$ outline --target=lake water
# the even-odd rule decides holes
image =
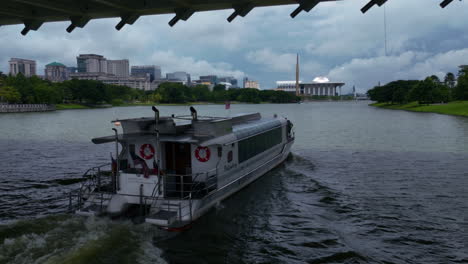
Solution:
[[[276,114],[288,117],[295,125],[296,141],[290,158],[283,164],[225,201],[194,223],[190,230],[180,233],[167,233],[152,226],[120,220],[84,218],[65,214],[68,203],[67,192],[80,186],[75,181],[90,167],[108,162],[115,145],[93,145],[90,138],[112,134],[110,119],[151,116],[151,107],[128,107],[86,110],[70,110],[42,113],[0,114],[0,263],[468,263],[468,118],[380,109],[367,106],[367,102],[319,102],[314,103],[279,105],[270,104],[252,105],[232,105],[232,113],[259,111],[264,117]],[[228,115],[223,105],[196,106],[200,115]],[[187,106],[160,107],[162,114],[190,114]]]

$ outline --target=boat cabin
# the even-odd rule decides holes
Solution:
[[[192,112],[192,116],[165,117],[159,118],[159,116],[118,120],[112,122],[121,127],[123,133],[113,136],[95,138],[91,141],[97,144],[119,141],[121,150],[116,162],[120,176],[116,183],[116,192],[131,193],[138,193],[139,184],[144,184],[144,195],[150,196],[154,195],[154,187],[166,198],[184,198],[196,186],[201,189],[216,189],[217,184],[216,175],[230,169],[275,145],[281,143],[283,136],[281,122],[276,118],[262,119],[259,113],[237,115],[229,118],[209,117],[199,117]],[[153,188],[147,188],[151,184]]]

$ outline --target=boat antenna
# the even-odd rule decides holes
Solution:
[[[296,96],[300,96],[299,85],[299,73],[300,75],[299,70],[299,55],[297,52],[296,63],[296,77],[295,86],[296,92]]]
[[[192,106],[190,107],[191,115],[193,120],[197,120],[197,113],[196,109]]]
[[[112,185],[114,193],[118,190],[118,185],[119,187],[118,181],[118,177],[120,162],[118,147],[118,132],[116,128],[112,128],[112,129],[115,133],[116,148],[116,152],[117,166],[116,171],[113,177],[112,182],[113,182]]]
[[[384,15],[383,13],[384,25],[384,42],[385,54],[386,58],[388,56],[387,39],[387,18],[386,9],[386,5],[383,6]]]
[[[152,106],[152,110],[154,111],[155,115],[155,124],[156,142],[156,146],[157,152],[155,156],[154,154],[153,160],[154,158],[157,168],[158,188],[158,194],[162,193],[161,192],[161,187],[160,180],[161,182],[160,168],[161,170],[160,162],[161,158],[160,160],[160,135],[158,127],[159,119],[160,118],[159,111],[155,106]],[[157,159],[156,157],[157,155]]]

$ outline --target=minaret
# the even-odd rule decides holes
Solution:
[[[296,83],[295,87],[296,89],[296,96],[299,96],[300,95],[299,90],[299,57],[297,53],[296,68]]]

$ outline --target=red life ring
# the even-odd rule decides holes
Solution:
[[[195,151],[195,157],[196,157],[198,161],[203,162],[207,162],[210,158],[211,153],[209,148],[207,147],[203,147],[199,146]]]
[[[150,144],[142,144],[140,148],[140,156],[145,159],[148,160],[153,158],[155,153],[155,151],[154,147]],[[147,152],[149,149],[149,153]]]

